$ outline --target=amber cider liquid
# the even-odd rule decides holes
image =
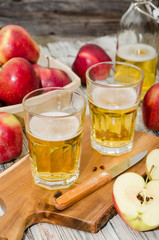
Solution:
[[[138,104],[136,104],[136,93],[134,89],[130,89],[126,88],[118,90],[112,89],[111,88],[107,89],[95,88],[92,94],[92,99],[93,100],[89,99],[89,104],[91,120],[91,140],[102,146],[110,148],[120,148],[128,144],[132,141],[134,134],[134,130]]]
[[[143,100],[143,98],[147,91],[155,82],[157,67],[157,65],[158,59],[156,50],[151,46],[146,44],[142,44],[136,43],[138,44],[126,45],[120,46],[117,52],[116,59],[118,61],[129,63],[135,65],[141,69],[142,69],[145,75],[142,90],[142,95],[141,99]]]
[[[29,147],[30,154],[32,162],[32,169],[34,177],[40,178],[47,181],[63,181],[64,185],[68,178],[68,182],[72,177],[77,179],[79,172],[79,167],[80,153],[81,145],[82,131],[78,132],[79,124],[79,120],[74,116],[63,119],[62,117],[59,119],[44,118],[39,118],[35,116],[30,120],[30,130],[27,131]],[[56,114],[59,116],[59,113],[48,113],[44,113],[44,115],[50,115],[54,116]],[[66,115],[65,113],[61,113],[60,112],[61,116]]]

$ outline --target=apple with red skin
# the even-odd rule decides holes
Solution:
[[[63,87],[70,83],[71,81],[70,77],[67,74],[67,73],[62,70],[58,69],[51,68],[47,67],[43,67],[37,64],[33,64],[34,69],[36,72],[38,79],[40,79],[41,87]]]
[[[151,130],[155,131],[159,131],[159,84],[155,84],[148,90],[144,97],[142,104],[142,110],[143,120],[146,127]]]
[[[20,155],[22,151],[23,139],[23,133],[21,125],[17,118],[14,115],[10,113],[4,112],[0,112],[0,163],[2,163],[7,162],[12,160]]]
[[[114,205],[118,213],[123,220],[128,226],[137,231],[147,231],[155,228],[159,226],[159,180],[154,180],[147,182],[145,182],[144,178],[138,174],[133,172],[128,172],[119,176],[115,181],[113,187],[113,197]]]
[[[31,63],[27,60],[23,58],[17,57],[18,58],[13,58],[3,65],[0,74],[0,100],[1,100],[10,105],[15,104],[21,103],[24,96],[28,93],[38,88],[39,88],[39,82],[36,76],[35,70],[34,69]]]
[[[95,44],[85,44],[85,45],[81,47],[74,62],[72,66],[72,70],[80,77],[83,84],[86,84],[86,76],[85,74],[88,68],[95,64],[102,62],[112,61],[111,60],[111,59],[107,53],[99,46]],[[104,70],[104,78],[102,75],[99,76],[100,80],[105,78],[105,77],[107,74],[105,75],[106,72]],[[109,71],[109,70],[111,66],[108,66],[108,73]],[[96,76],[97,77],[97,73],[94,73]]]
[[[38,59],[40,54],[40,49],[37,43],[33,40],[28,32],[22,27],[15,25],[7,25],[0,30],[0,65],[2,65],[8,61],[10,59],[16,57],[22,57],[34,63],[37,62]]]

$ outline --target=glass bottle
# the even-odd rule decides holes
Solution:
[[[137,66],[141,68],[144,72],[145,76],[143,84],[142,93],[142,99],[149,88],[155,83],[157,67],[158,59],[158,50],[159,46],[158,42],[159,36],[159,24],[157,19],[159,14],[159,10],[152,4],[151,0],[134,0],[131,4],[127,11],[125,12],[120,21],[119,28],[117,34],[117,43],[116,60],[124,62],[128,62]]]

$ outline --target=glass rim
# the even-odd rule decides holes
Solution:
[[[106,62],[101,62],[93,65],[88,68],[86,72],[86,83],[87,81],[97,86],[105,88],[119,88],[132,87],[137,85],[141,83],[144,79],[144,74],[143,70],[142,70],[138,67],[132,64],[124,62],[116,61],[104,61]],[[102,84],[91,79],[89,75],[89,73],[91,70],[93,68],[99,65],[103,65],[101,64],[105,65],[104,64],[114,65],[114,66],[118,64],[118,65],[122,65],[130,67],[137,70],[141,73],[141,79],[135,83],[131,83],[127,85],[120,85]],[[101,82],[103,81],[102,79]]]
[[[23,110],[27,111],[28,113],[33,115],[34,116],[48,118],[66,118],[72,116],[73,116],[78,113],[83,111],[86,107],[86,103],[87,104],[85,96],[80,92],[78,92],[78,87],[77,89],[73,89],[62,87],[46,87],[44,88],[39,88],[34,90],[30,92],[25,95],[22,101]],[[45,90],[52,90],[50,89],[66,91],[74,93],[80,96],[83,100],[83,107],[80,107],[79,109],[72,113],[67,114],[69,115],[59,116],[51,116],[43,115],[39,113],[35,113],[34,111],[29,110],[25,103],[29,96],[37,92],[39,92]],[[34,97],[34,96],[35,95],[31,96]]]

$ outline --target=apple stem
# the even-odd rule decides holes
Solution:
[[[70,57],[75,58],[75,56],[68,54],[67,57]]]
[[[155,166],[153,165],[152,165],[149,173],[151,176],[151,173]],[[148,176],[148,174],[146,178],[146,183],[147,183],[149,179]]]
[[[47,55],[48,64],[48,68],[50,68],[50,60],[48,56]]]

